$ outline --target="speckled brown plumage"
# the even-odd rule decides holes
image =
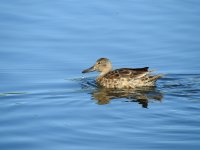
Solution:
[[[140,68],[125,68],[117,69],[112,71],[112,65],[110,61],[106,58],[101,58],[96,61],[95,65],[83,71],[83,73],[94,71],[99,71],[100,73],[96,80],[97,84],[98,84],[101,86],[108,88],[134,88],[144,86],[155,86],[155,83],[157,79],[162,77],[162,75],[156,75],[154,76],[149,74],[151,73],[149,72],[153,72],[148,70],[148,67]]]

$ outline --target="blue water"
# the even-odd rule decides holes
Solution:
[[[0,150],[33,150],[37,149],[50,150],[102,150],[106,149],[113,150],[130,150],[137,149],[146,150],[154,149],[200,150],[200,65],[199,61],[200,51],[200,0],[165,0],[161,1],[149,0],[95,0],[61,0],[57,1],[41,0],[18,0],[14,1],[6,0],[0,0],[0,130]],[[99,57],[107,57],[112,61],[114,68],[127,67],[143,67],[148,66],[152,69],[157,69],[157,73],[165,74],[164,78],[158,81],[156,88],[140,89],[133,91],[119,90],[109,91],[97,88],[94,81],[96,72],[82,76],[81,71],[94,64]]]

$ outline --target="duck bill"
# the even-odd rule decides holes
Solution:
[[[82,73],[86,73],[95,71],[95,70],[94,66],[91,67],[82,71]]]

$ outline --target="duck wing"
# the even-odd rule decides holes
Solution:
[[[139,78],[144,76],[149,73],[148,68],[149,67],[144,67],[146,68],[123,68],[114,70],[107,73],[104,77],[109,79],[113,79],[126,78]]]

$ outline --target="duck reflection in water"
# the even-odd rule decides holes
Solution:
[[[89,92],[89,94],[91,94],[92,99],[97,100],[97,104],[101,105],[105,104],[109,104],[111,100],[124,99],[125,99],[125,102],[136,102],[141,105],[142,105],[143,108],[148,108],[148,104],[150,101],[152,102],[156,101],[161,102],[163,97],[163,94],[155,87],[142,87],[135,89],[111,89],[99,87],[95,87],[95,89],[94,90],[95,83],[88,81],[86,83],[82,82],[82,88],[85,89],[91,89],[91,87],[93,87],[92,91]]]

